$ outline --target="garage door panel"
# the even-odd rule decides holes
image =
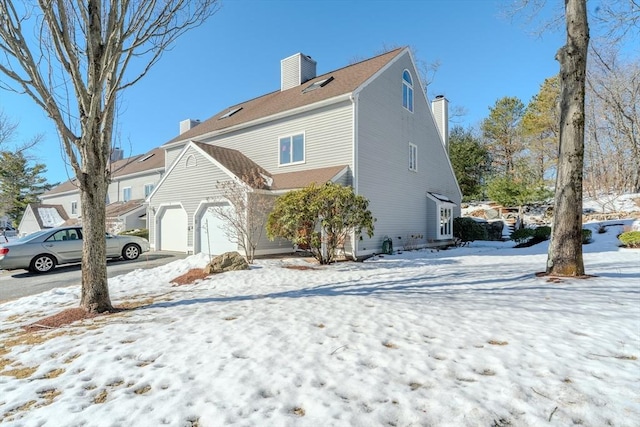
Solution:
[[[171,207],[165,209],[160,219],[160,249],[168,251],[187,252],[187,228],[187,214],[182,207]]]
[[[225,220],[217,217],[213,210],[208,208],[203,211],[200,216],[199,221],[200,226],[199,230],[200,252],[210,255],[217,255],[231,251],[237,251],[237,244],[230,241],[226,234],[226,230],[228,229],[228,225]],[[225,209],[231,209],[229,206]]]

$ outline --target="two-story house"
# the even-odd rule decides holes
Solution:
[[[223,224],[208,207],[226,204],[215,183],[240,177],[249,170],[258,170],[267,180],[266,192],[276,195],[311,184],[330,181],[352,186],[355,192],[369,199],[369,207],[376,219],[374,237],[354,239],[347,244],[350,255],[359,256],[380,252],[384,237],[392,238],[394,247],[435,245],[452,241],[452,219],[460,214],[461,193],[448,157],[447,99],[439,96],[429,103],[410,51],[405,47],[317,76],[315,60],[306,55],[296,54],[281,61],[281,89],[232,106],[202,122],[191,120],[181,122],[181,133],[164,144],[167,172],[149,198],[148,223],[152,248],[195,253],[208,251],[214,253],[238,248],[226,238]],[[291,244],[263,239],[258,246],[257,255],[291,251]]]
[[[110,161],[110,166],[112,177],[108,190],[106,213],[107,217],[106,230],[115,233],[125,230],[147,228],[146,221],[146,206],[143,202],[151,193],[164,174],[165,168],[165,149],[156,148],[146,153],[126,158],[122,157],[122,150],[114,149]],[[24,235],[43,229],[81,221],[81,203],[79,187],[75,179],[71,179],[53,188],[39,197],[41,203],[28,206],[19,225],[19,234]]]

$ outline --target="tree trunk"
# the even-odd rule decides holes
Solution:
[[[86,147],[83,157],[86,163],[85,170],[90,172],[83,172],[79,178],[81,190],[83,237],[82,276],[82,295],[80,306],[90,312],[100,312],[113,311],[113,307],[110,300],[106,266],[106,209],[105,205],[109,182],[107,174],[106,158],[102,152],[103,144],[97,143],[101,137],[99,131],[94,133],[94,141],[82,145]]]
[[[582,251],[582,188],[584,153],[585,110],[584,106],[587,51],[589,39],[589,34],[586,11],[586,0],[565,0],[565,14],[567,34],[567,44],[558,51],[556,58],[560,63],[561,90],[560,105],[560,126],[558,172],[557,172],[552,233],[547,262],[547,274],[566,276],[584,276],[584,267]]]

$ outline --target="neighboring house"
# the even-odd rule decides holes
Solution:
[[[410,52],[407,48],[395,50],[316,77],[316,63],[308,56],[297,54],[281,61],[281,89],[228,108],[205,121],[186,120],[180,123],[180,134],[162,146],[166,151],[166,173],[148,200],[149,236],[152,248],[193,253],[203,252],[216,253],[239,248],[225,237],[223,223],[212,214],[208,207],[227,204],[216,187],[217,182],[240,178],[249,170],[259,171],[266,181],[266,189],[258,190],[275,196],[310,184],[331,181],[352,186],[354,191],[370,200],[369,208],[376,219],[374,236],[347,242],[347,252],[356,257],[380,252],[385,237],[392,237],[394,248],[436,245],[452,242],[452,219],[460,214],[461,193],[448,157],[447,99],[438,96],[430,106]],[[292,251],[292,244],[264,239],[259,243],[257,255]]]
[[[68,224],[73,220],[70,219],[62,205],[44,204],[28,204],[18,227],[19,233],[23,236],[38,231],[49,228],[57,227]]]
[[[115,233],[129,229],[146,228],[146,207],[144,203],[145,198],[149,196],[162,177],[165,170],[165,149],[155,148],[147,153],[126,158],[122,158],[122,151],[116,149],[112,155],[111,164],[112,177],[107,196],[107,231]],[[81,203],[79,186],[74,178],[59,185],[39,196],[41,203],[60,205],[70,219],[81,220]],[[19,229],[21,235],[26,234],[23,230]]]

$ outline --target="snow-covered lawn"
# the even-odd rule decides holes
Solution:
[[[197,255],[153,270],[140,270],[109,280],[113,304],[138,303],[140,308],[73,324],[62,329],[26,334],[21,327],[78,304],[80,291],[76,286],[0,304],[0,424],[12,426],[435,426],[640,426],[640,251],[619,248],[616,236],[621,226],[608,226],[606,234],[598,234],[593,224],[594,242],[585,246],[585,264],[591,279],[564,279],[555,284],[533,274],[545,268],[547,244],[513,250],[513,243],[477,242],[468,247],[441,251],[416,251],[372,259],[364,263],[342,263],[321,267],[302,259],[259,260],[249,271],[225,273],[188,286],[172,287],[170,280],[207,261]],[[285,266],[302,264],[315,269],[292,269]]]

